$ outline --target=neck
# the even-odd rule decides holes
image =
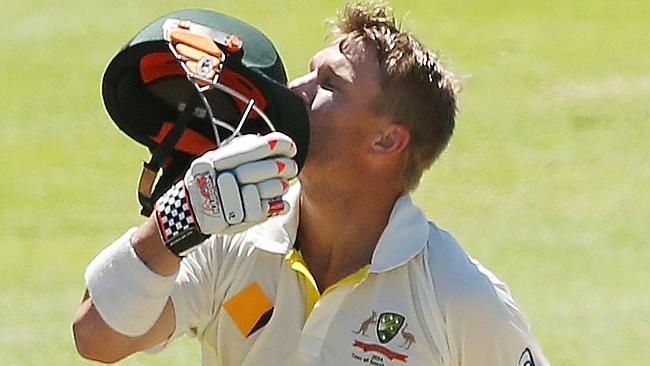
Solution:
[[[300,222],[298,238],[302,255],[322,292],[332,284],[357,270],[370,262],[378,241],[387,223],[395,201],[399,195],[399,190],[380,184],[374,184],[357,182],[354,186],[359,188],[352,190],[349,183],[342,190],[332,186],[303,184],[301,192],[300,209]]]

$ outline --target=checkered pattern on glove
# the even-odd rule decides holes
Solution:
[[[175,254],[180,255],[188,249],[205,240],[208,236],[199,232],[187,195],[187,191],[183,182],[179,181],[162,196],[157,201],[154,208],[156,217],[162,238],[166,246]]]

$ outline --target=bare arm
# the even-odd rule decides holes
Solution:
[[[203,235],[218,235],[227,230],[231,232],[243,231],[248,227],[271,216],[285,212],[289,205],[281,199],[289,187],[288,180],[297,176],[298,164],[291,159],[297,153],[295,143],[287,136],[277,131],[264,136],[248,135],[235,138],[230,143],[208,152],[192,162],[184,180],[172,186],[161,199],[159,208],[180,203],[184,214],[194,217],[189,237],[175,225],[166,228],[166,239],[172,250],[179,253],[203,242]],[[176,317],[170,299],[165,300],[167,285],[173,286],[173,281],[168,277],[179,271],[180,259],[165,246],[160,237],[156,221],[153,216],[136,231],[129,240],[139,259],[152,271],[164,276],[161,292],[156,292],[150,297],[124,305],[124,301],[111,308],[112,302],[122,294],[130,295],[125,291],[121,292],[109,282],[91,282],[100,285],[105,284],[104,292],[95,292],[96,288],[91,286],[97,304],[111,324],[117,324],[124,333],[139,336],[131,337],[113,330],[103,319],[93,303],[93,299],[86,296],[75,318],[73,328],[77,350],[84,357],[105,362],[115,362],[133,353],[166,341],[175,331]],[[100,253],[101,260],[128,253],[123,263],[133,264],[133,254],[123,238],[119,246],[109,247],[109,251]],[[114,270],[109,272],[116,283],[127,283],[131,278],[126,279],[115,275],[125,273]],[[229,197],[227,204],[230,221],[226,220],[225,211],[210,209],[214,207],[226,207],[220,197]],[[157,321],[143,301],[149,301],[156,310],[163,309]],[[153,213],[168,220],[173,220],[176,214],[163,210]],[[145,270],[143,277],[157,279],[135,259],[137,269]],[[134,293],[144,293],[150,283],[139,284]],[[91,272],[91,279],[98,279],[103,273],[99,270]],[[192,210],[192,207],[203,207],[207,196],[207,209]],[[139,323],[130,320],[148,317],[145,322]],[[132,281],[135,285],[141,277],[135,277]],[[151,323],[153,327],[140,336]],[[107,265],[104,269],[117,267]],[[119,319],[113,322],[112,315]]]
[[[146,349],[163,342],[171,336],[175,329],[175,316],[172,302],[169,298],[160,316],[154,325],[146,334],[136,337],[130,337],[117,332],[107,325],[95,308],[86,290],[84,299],[75,316],[73,330],[76,346],[79,353],[86,358],[107,363],[115,362],[133,353]],[[135,232],[132,238],[132,244],[138,256],[150,269],[162,275],[170,275],[178,271],[180,259],[166,249],[160,238],[154,219],[151,218]]]

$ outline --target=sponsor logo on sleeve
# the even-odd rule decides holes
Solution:
[[[227,300],[223,306],[238,329],[243,337],[247,338],[262,328],[269,322],[274,310],[274,305],[262,287],[258,282],[254,282]]]
[[[536,366],[532,353],[529,348],[525,348],[521,355],[519,359],[518,366]]]

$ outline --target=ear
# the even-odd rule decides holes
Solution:
[[[393,123],[383,129],[382,132],[373,143],[373,152],[384,154],[399,154],[405,149],[410,139],[410,131],[404,126]]]

